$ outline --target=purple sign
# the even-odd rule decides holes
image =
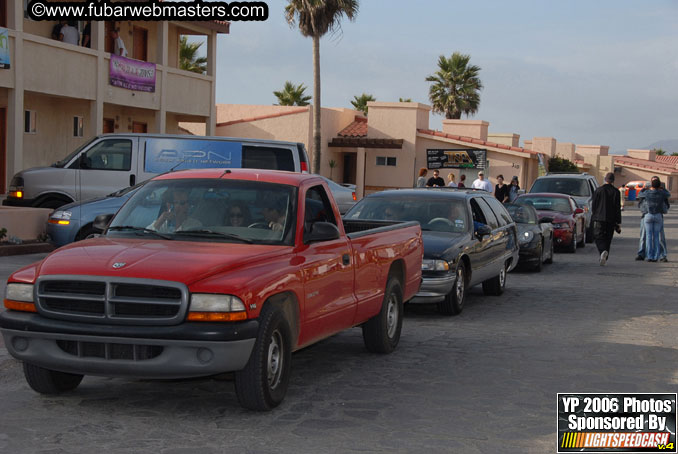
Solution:
[[[119,87],[131,90],[150,92],[155,92],[156,74],[156,64],[127,58],[114,55],[111,55],[110,62],[110,84]]]

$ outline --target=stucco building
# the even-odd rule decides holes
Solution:
[[[10,62],[9,68],[0,68],[0,175],[0,193],[4,193],[13,174],[22,169],[33,166],[48,165],[62,158],[95,135],[110,132],[180,133],[179,121],[202,123],[207,134],[213,134],[217,118],[215,102],[217,34],[229,32],[229,24],[225,22],[183,22],[153,21],[91,22],[91,48],[59,42],[51,37],[55,21],[32,21],[24,16],[25,2],[17,0],[0,0],[0,28],[6,29]],[[150,64],[156,74],[152,91],[143,91],[112,86],[110,82],[110,66],[113,43],[109,30],[118,27],[130,59]],[[179,43],[181,35],[201,35],[207,43],[207,70],[205,75],[179,69]],[[82,33],[85,23],[78,23],[78,28]]]

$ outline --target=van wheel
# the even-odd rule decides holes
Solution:
[[[483,291],[485,295],[492,295],[497,296],[501,295],[504,291],[506,283],[507,271],[506,273],[507,266],[505,263],[499,273],[500,274],[492,278],[482,282]]]
[[[71,202],[66,200],[53,198],[49,198],[42,201],[36,206],[39,208],[43,208],[56,209]]]
[[[289,383],[291,364],[291,333],[289,325],[281,310],[271,304],[266,304],[259,318],[260,322],[259,332],[252,352],[245,368],[235,373],[235,385],[237,397],[240,405],[251,410],[266,411],[276,407],[284,400]]]
[[[387,283],[381,310],[378,314],[370,319],[362,325],[363,338],[366,349],[371,352],[376,353],[390,353],[397,347],[401,333],[403,317],[403,291],[400,283],[395,277],[390,277]]]
[[[452,290],[446,296],[444,301],[438,303],[437,308],[439,313],[445,315],[456,315],[462,312],[464,306],[466,291],[466,272],[464,262],[459,262],[456,273],[456,278]]]
[[[90,224],[89,226],[83,227],[78,233],[75,238],[75,241],[80,241],[85,239],[89,237],[90,235],[97,234],[101,233],[101,231],[92,227]]]
[[[42,394],[57,394],[75,389],[82,382],[83,375],[60,372],[47,369],[31,364],[23,363],[23,369],[25,378],[30,387],[35,391]]]

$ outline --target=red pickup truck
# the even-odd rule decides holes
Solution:
[[[268,411],[283,401],[289,381],[292,352],[351,327],[361,326],[367,350],[387,354],[397,346],[400,336],[404,303],[414,296],[420,287],[423,250],[420,226],[415,222],[343,221],[326,183],[320,177],[276,171],[210,169],[176,172],[159,176],[139,190],[116,214],[98,220],[108,227],[104,235],[62,247],[39,262],[13,273],[8,280],[4,303],[7,310],[0,314],[0,328],[9,352],[23,363],[26,381],[37,392],[49,394],[76,389],[84,375],[145,378],[188,378],[234,371],[237,397],[243,407]]]

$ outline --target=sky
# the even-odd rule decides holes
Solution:
[[[554,137],[560,142],[610,145],[610,153],[645,147],[659,140],[678,139],[678,0],[558,0],[486,0],[477,2],[449,0],[362,0],[355,21],[342,20],[341,32],[321,39],[321,104],[326,107],[349,107],[354,95],[371,94],[379,101],[397,101],[401,97],[430,105],[426,77],[436,71],[438,57],[457,51],[471,56],[471,63],[481,67],[480,75],[483,85],[479,110],[471,119],[488,121],[490,133],[520,133],[521,141],[535,137]],[[283,13],[285,0],[268,0],[270,18],[263,22],[232,22],[229,35],[219,35],[216,103],[275,104],[273,90],[281,90],[285,81],[306,84],[309,96],[313,92],[312,42],[286,23]],[[442,115],[431,115],[430,127],[441,130]]]

